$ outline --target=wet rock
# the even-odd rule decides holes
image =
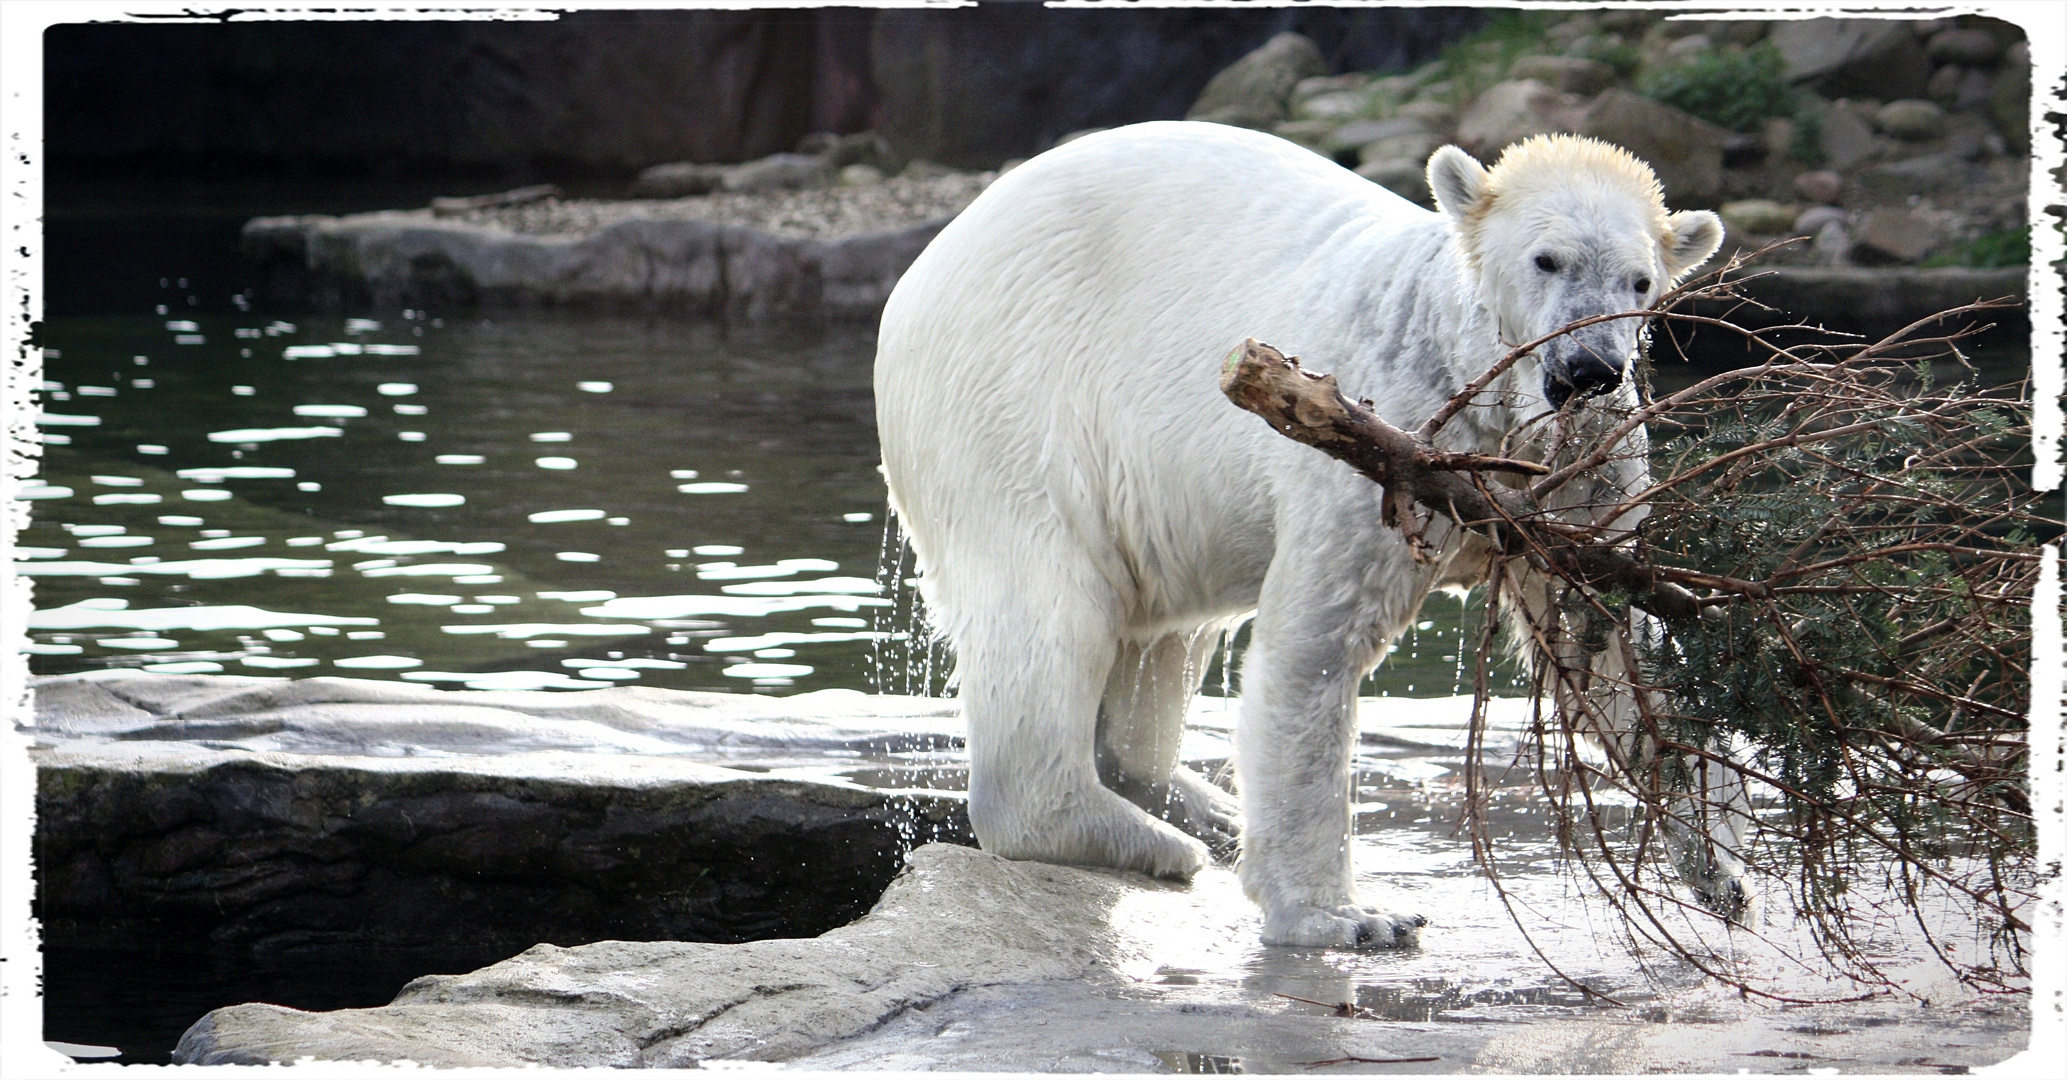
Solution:
[[[545,944],[470,975],[423,977],[382,1008],[309,1013],[267,1005],[236,1006],[207,1014],[181,1038],[174,1060],[191,1064],[256,1064],[293,1059],[407,1061],[442,1067],[529,1064],[560,1068],[604,1066],[690,1067],[711,1057],[780,1060],[867,1032],[901,1013],[930,1006],[965,988],[1079,979],[1112,986],[1127,981],[1121,970],[1141,946],[1113,928],[1110,914],[1120,902],[1146,903],[1163,917],[1209,923],[1185,890],[1136,875],[1012,862],[968,849],[934,846],[913,851],[909,866],[864,919],[810,940],[763,941],[729,946],[674,942],[609,941],[568,949]]]
[[[1881,259],[1897,262],[1914,262],[1929,253],[1938,241],[1937,231],[1929,222],[1905,208],[1896,207],[1870,211],[1861,220],[1855,240],[1857,248]]]
[[[1774,23],[1768,36],[1783,58],[1783,76],[1791,82],[1807,84],[1828,97],[1851,96],[1887,100],[1921,96],[1931,74],[1930,63],[1910,28],[1896,20],[1809,19]]]
[[[1819,116],[1818,146],[1825,161],[1836,170],[1848,170],[1876,156],[1880,151],[1881,145],[1868,122],[1851,108],[1834,105],[1823,110]]]
[[[1972,65],[1992,65],[2001,58],[2003,46],[1993,33],[1977,28],[1942,30],[1929,38],[1926,51],[1930,59],[1938,63]]]
[[[1664,187],[1668,202],[1676,206],[1709,206],[1722,190],[1723,151],[1729,133],[1679,110],[1618,88],[1604,91],[1585,112],[1577,124],[1578,132],[1622,146],[1652,165]]]
[[[1419,205],[1433,207],[1433,198],[1427,183],[1425,157],[1421,160],[1398,158],[1368,161],[1356,168],[1358,174]]]
[[[814,155],[787,153],[773,155],[727,169],[723,175],[722,190],[738,193],[807,190],[825,186],[829,178],[826,160]]]
[[[1939,153],[1874,166],[1859,173],[1855,181],[1862,197],[1871,202],[1899,202],[1913,195],[1938,195],[1956,192],[1985,181],[1986,177],[1983,171],[1950,153]]]
[[[1939,138],[1945,133],[1946,121],[1945,111],[1932,101],[1917,99],[1903,99],[1890,102],[1880,108],[1875,115],[1875,125],[1886,134],[1908,141],[1924,141]]]
[[[1830,204],[1839,201],[1842,188],[1842,176],[1833,170],[1813,170],[1796,175],[1792,183],[1795,191],[1803,198],[1812,202]]]
[[[1733,230],[1749,233],[1770,235],[1786,231],[1793,225],[1796,215],[1785,206],[1770,200],[1752,199],[1724,203],[1718,210],[1726,225]]]
[[[1375,141],[1408,134],[1427,133],[1427,128],[1420,121],[1409,118],[1395,118],[1384,120],[1358,120],[1335,127],[1323,144],[1330,151],[1354,149]]]
[[[1517,60],[1508,71],[1511,79],[1534,79],[1562,92],[1591,96],[1613,84],[1616,78],[1614,68],[1595,60],[1566,56],[1528,56]]]
[[[726,171],[724,166],[684,162],[676,162],[652,166],[640,172],[631,187],[630,193],[637,198],[669,199],[709,194],[722,188]]]
[[[1271,123],[1287,118],[1286,111],[1291,92],[1302,79],[1329,74],[1326,59],[1310,39],[1290,32],[1280,34],[1214,76],[1193,104],[1187,118],[1267,129]]]
[[[1497,83],[1479,96],[1459,119],[1456,131],[1457,141],[1466,150],[1484,162],[1491,163],[1505,147],[1533,135],[1572,130],[1572,109],[1578,103],[1534,79],[1516,79]]]

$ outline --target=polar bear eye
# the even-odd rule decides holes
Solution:
[[[1652,286],[1652,281],[1648,278],[1642,278],[1637,280],[1634,287],[1636,292],[1640,295],[1648,294]]]
[[[1557,262],[1551,255],[1543,254],[1535,257],[1535,265],[1541,270],[1547,273],[1554,273],[1560,268]]]

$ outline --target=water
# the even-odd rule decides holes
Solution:
[[[579,689],[625,682],[682,689],[778,692],[848,687],[942,694],[952,661],[931,639],[909,588],[879,590],[912,574],[909,554],[887,529],[869,385],[874,343],[868,327],[745,330],[668,318],[523,314],[447,318],[401,309],[347,317],[193,309],[177,302],[191,287],[166,278],[164,314],[56,317],[45,324],[44,460],[18,567],[37,581],[30,664],[37,675],[110,667],[273,676],[350,675],[457,686]],[[1423,696],[1450,694],[1461,684],[1457,601],[1436,596],[1366,693]],[[1209,694],[1227,686],[1224,657],[1205,678]]]

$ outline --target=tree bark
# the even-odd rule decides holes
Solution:
[[[1384,488],[1384,522],[1418,541],[1419,531],[1413,525],[1413,506],[1421,505],[1492,541],[1501,554],[1534,559],[1565,580],[1597,588],[1625,592],[1633,605],[1669,621],[1699,616],[1703,602],[1686,589],[1663,578],[1660,569],[1633,556],[1619,545],[1588,539],[1583,528],[1555,520],[1523,494],[1484,484],[1475,474],[1492,471],[1539,475],[1549,472],[1540,464],[1479,455],[1446,453],[1342,396],[1334,376],[1309,373],[1272,346],[1250,339],[1228,356],[1221,374],[1221,388],[1234,404],[1263,418],[1278,433],[1338,458]]]

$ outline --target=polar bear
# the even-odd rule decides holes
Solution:
[[[1152,122],[1094,134],[1042,154],[1001,177],[939,234],[898,283],[882,315],[875,380],[882,460],[894,510],[915,551],[924,602],[954,651],[970,756],[969,817],[982,847],[1007,857],[1115,867],[1186,879],[1208,862],[1208,842],[1240,836],[1239,878],[1263,914],[1266,943],[1376,948],[1414,943],[1425,919],[1369,906],[1354,886],[1351,847],[1357,686],[1435,587],[1471,581],[1485,569],[1440,522],[1426,536],[1439,553],[1424,562],[1380,518],[1381,489],[1341,463],[1277,435],[1220,396],[1216,374],[1230,349],[1253,336],[1336,375],[1345,396],[1370,399],[1388,421],[1411,430],[1507,350],[1584,316],[1644,307],[1715,251],[1722,227],[1707,211],[1667,213],[1651,170],[1621,149],[1580,137],[1542,136],[1514,146],[1489,170],[1454,146],[1436,152],[1427,168],[1439,211],[1426,211],[1299,146],[1266,134],[1208,123]],[[1638,319],[1604,321],[1544,345],[1495,384],[1506,404],[1465,410],[1437,441],[1450,450],[1494,451],[1513,426],[1579,395],[1633,393],[1624,378],[1638,346]],[[1236,802],[1177,761],[1184,716],[1219,630],[1253,611],[1235,745]]]

